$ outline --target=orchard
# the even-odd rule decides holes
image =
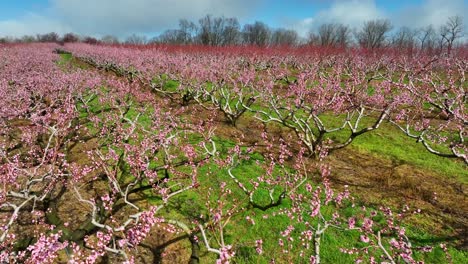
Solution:
[[[370,50],[361,48],[331,49],[308,47],[228,47],[150,45],[146,46],[35,43],[31,44],[0,44],[0,263],[464,263],[468,257],[466,234],[468,226],[466,195],[468,152],[467,51],[461,48],[446,55],[435,55],[425,52],[404,53],[393,49]]]

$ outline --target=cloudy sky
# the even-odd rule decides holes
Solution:
[[[157,34],[165,29],[177,27],[179,19],[184,18],[194,21],[207,14],[211,14],[216,16],[237,17],[242,24],[249,23],[259,20],[264,22],[273,27],[283,27],[295,29],[302,35],[326,22],[340,22],[355,27],[361,26],[364,21],[379,18],[387,18],[391,20],[395,28],[402,26],[419,27],[431,24],[437,26],[443,23],[451,16],[468,14],[468,0],[327,0],[143,0],[0,0],[0,36],[13,36],[18,37],[28,34],[45,33],[53,31],[62,34],[68,32],[73,32],[84,35],[100,36],[110,34],[123,38],[133,33],[144,34],[149,36]],[[464,17],[464,22],[466,29],[468,24],[468,17]]]

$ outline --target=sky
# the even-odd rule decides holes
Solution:
[[[252,23],[258,20],[264,22],[273,28],[282,27],[297,30],[301,36],[305,36],[308,32],[317,28],[324,23],[343,23],[349,25],[353,28],[359,28],[366,21],[374,19],[390,19],[394,28],[405,26],[416,28],[432,24],[437,27],[446,22],[448,17],[457,15],[462,16],[468,13],[468,0],[331,0],[0,0],[0,37],[5,36],[18,37],[40,33],[56,32],[62,34],[69,32],[97,37],[110,34],[122,39],[134,33],[150,36],[171,28],[177,28],[179,19],[185,18],[195,22],[208,13],[214,16],[237,17],[241,24]],[[464,17],[464,27],[468,30],[468,17]]]

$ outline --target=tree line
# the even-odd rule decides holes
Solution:
[[[153,38],[149,38],[143,35],[132,34],[123,41],[112,35],[106,35],[99,39],[91,36],[79,36],[73,33],[68,33],[61,36],[54,32],[32,36],[28,35],[20,38],[0,38],[0,42],[83,42],[91,44],[103,43],[108,44],[134,44],[138,45],[158,43],[184,45],[205,45],[218,46],[241,45],[274,46],[287,46],[312,45],[330,47],[343,47],[358,46],[370,49],[388,47],[411,49],[415,48],[450,52],[454,46],[466,44],[464,40],[465,30],[462,17],[458,16],[449,17],[446,23],[437,28],[432,25],[420,28],[400,27],[394,31],[389,19],[377,19],[364,22],[360,28],[352,28],[348,25],[340,23],[324,23],[314,30],[310,31],[306,37],[301,37],[295,30],[283,28],[272,28],[263,22],[259,21],[241,26],[237,18],[233,17],[217,17],[210,15],[198,19],[198,23],[184,19],[179,20],[178,28],[166,30]]]

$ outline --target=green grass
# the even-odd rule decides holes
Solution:
[[[236,246],[236,254],[235,263],[268,263],[273,258],[279,263],[304,263],[299,256],[299,248],[296,243],[291,253],[283,253],[278,245],[279,238],[285,240],[279,233],[292,223],[288,216],[275,214],[291,206],[289,200],[285,200],[280,206],[263,211],[251,208],[239,212],[233,216],[225,229],[225,239],[227,244],[232,244]],[[192,219],[202,214],[206,220],[209,216],[207,208],[202,202],[208,200],[213,205],[223,199],[217,191],[222,181],[233,191],[227,198],[238,201],[246,208],[248,208],[247,197],[227,174],[226,169],[220,169],[216,164],[210,163],[200,168],[199,173],[200,189],[191,191],[175,199],[165,211],[167,217],[175,217],[181,219]],[[354,257],[340,252],[341,248],[350,248],[358,246],[365,246],[359,240],[359,234],[355,231],[344,231],[330,228],[322,238],[321,256],[323,263],[354,263]],[[437,237],[410,224],[405,224],[409,235],[415,246],[430,244],[435,247],[433,252],[425,254],[419,253],[415,255],[417,259],[423,260],[427,263],[448,263],[442,250],[436,246],[446,239]],[[236,176],[247,188],[251,188],[248,180],[261,174],[262,170],[254,161],[262,161],[262,157],[254,153],[251,160],[245,161],[233,171]],[[235,145],[233,141],[216,138],[216,142],[221,153],[225,155],[227,150]],[[450,253],[455,263],[462,263],[467,253],[450,247]],[[360,213],[360,206],[344,208],[341,212],[346,218]],[[268,192],[260,188],[255,194],[255,200],[259,202],[268,202]],[[255,251],[255,242],[258,238],[263,240],[263,255],[258,255]],[[322,213],[329,218],[333,210],[333,206],[323,207]],[[201,259],[208,262],[214,260],[214,254],[209,254]],[[303,231],[305,227],[301,225],[296,225],[296,233]],[[248,215],[256,224],[252,224],[245,219]],[[314,254],[312,249],[305,250],[306,255]],[[384,218],[380,218],[381,224],[385,224]],[[206,196],[209,189],[211,189],[210,196]],[[374,208],[367,208],[368,212]],[[313,224],[317,220],[311,219]]]
[[[355,149],[361,152],[371,154],[380,158],[393,160],[398,164],[408,164],[420,169],[437,173],[457,180],[466,184],[468,183],[468,172],[467,167],[462,161],[450,158],[441,157],[431,153],[420,143],[415,142],[415,140],[410,138],[406,135],[397,127],[387,122],[383,122],[378,129],[365,133],[355,138],[354,140],[347,148]],[[320,116],[327,129],[341,127],[345,119],[345,116],[338,116],[330,114],[324,114]],[[336,132],[326,134],[326,138],[329,138],[336,142],[345,142],[351,133],[351,129],[347,128]],[[367,117],[362,119],[359,126],[359,129],[372,125],[375,119]],[[450,153],[449,149],[441,147],[437,148],[444,153]],[[254,110],[265,110],[255,105]],[[249,113],[245,117],[253,118],[253,114]],[[319,132],[315,131],[316,135]]]
[[[405,135],[402,131],[395,126],[387,122],[383,122],[378,129],[365,133],[355,138],[354,141],[346,148],[352,148],[364,153],[368,153],[384,159],[389,159],[394,161],[398,164],[408,164],[425,171],[429,171],[452,178],[456,179],[464,184],[468,184],[468,172],[467,167],[462,161],[438,156],[431,153],[421,144]],[[322,120],[328,129],[341,126],[345,118],[342,116],[327,115],[320,116]],[[327,135],[330,138],[338,142],[344,142],[351,133],[350,129],[345,129],[338,132],[334,132]],[[364,118],[361,122],[359,128],[363,128],[372,124],[376,119]],[[448,149],[440,148],[444,153],[450,153]]]
[[[221,200],[225,202],[227,207],[233,207],[236,201],[241,204],[243,209],[239,209],[225,228],[227,244],[234,244],[236,248],[236,254],[235,263],[270,263],[271,259],[275,259],[279,263],[307,263],[299,258],[299,248],[295,247],[291,252],[284,254],[278,246],[278,241],[281,237],[280,232],[291,224],[291,220],[287,215],[276,215],[281,209],[286,209],[291,207],[290,201],[286,199],[280,206],[263,211],[257,209],[249,208],[247,196],[233,181],[229,176],[226,168],[221,168],[212,161],[199,168],[198,175],[200,187],[184,193],[172,199],[162,213],[164,217],[189,222],[194,219],[209,219],[208,203],[213,206]],[[468,182],[468,173],[464,164],[447,159],[438,157],[426,151],[423,146],[412,141],[397,129],[389,124],[383,124],[381,129],[358,136],[351,145],[352,148],[384,158],[414,165],[425,170],[430,170],[459,180],[464,183]],[[357,232],[345,232],[330,228],[322,238],[321,258],[323,263],[353,263],[353,257],[340,252],[340,248],[348,248],[361,245]],[[263,169],[256,162],[264,162],[263,157],[258,153],[253,153],[249,160],[242,161],[240,165],[232,171],[247,188],[253,188],[248,180],[262,175]],[[429,232],[407,224],[408,234],[415,241],[415,245],[427,243],[436,245],[445,239],[433,236]],[[441,249],[437,248],[433,252],[426,254],[416,254],[418,259],[423,259],[428,263],[448,263]],[[223,159],[229,155],[227,151],[236,145],[230,139],[214,138]],[[468,257],[468,252],[449,247],[449,251],[455,263],[464,263]],[[254,194],[254,200],[262,205],[269,202],[266,186],[261,186]],[[144,192],[150,204],[161,204],[161,198],[150,191]],[[106,106],[100,104],[97,97],[90,101],[90,113],[96,112]],[[218,188],[223,181],[233,191],[229,196],[223,197]],[[145,127],[151,123],[150,110],[139,118],[140,122]],[[258,238],[263,240],[263,255],[258,255],[255,251],[255,242]],[[347,217],[358,213],[358,208],[347,207],[340,212]],[[339,125],[338,118],[331,116],[324,116],[324,120],[331,126]],[[211,263],[215,258],[215,254],[202,254],[202,263]],[[61,60],[58,64],[66,64],[72,59],[71,54],[61,54]],[[190,136],[186,140],[192,144],[200,143],[201,138],[195,134]],[[344,138],[348,132],[340,132],[329,135],[333,138],[338,140]],[[178,88],[178,83],[168,80],[166,88],[170,90]],[[139,109],[132,108],[125,117],[132,118],[138,114]],[[329,217],[332,207],[323,207],[323,213]],[[306,227],[297,224],[295,232],[300,232]],[[81,109],[80,118],[86,118],[88,114]],[[247,215],[255,221],[254,226],[246,220]],[[279,187],[274,193],[275,198],[282,191]],[[187,167],[180,167],[181,171],[191,170]],[[307,250],[306,255],[311,254],[313,250]],[[364,125],[370,120],[363,120]],[[281,173],[278,167],[275,172]],[[180,182],[188,183],[189,179]]]
[[[60,54],[59,55],[60,59],[57,62],[58,65],[61,66],[68,65],[71,61],[73,59],[73,55],[70,53],[62,53]]]
[[[290,253],[282,253],[277,241],[282,238],[280,234],[291,223],[291,219],[284,215],[273,215],[283,209],[288,209],[291,205],[287,199],[279,206],[265,211],[249,208],[248,198],[227,174],[227,168],[221,169],[217,164],[210,162],[199,169],[199,177],[200,187],[185,193],[171,200],[169,204],[162,212],[162,216],[187,222],[194,220],[205,221],[211,217],[206,202],[214,206],[223,198],[227,208],[231,208],[236,203],[230,203],[228,199],[235,200],[246,208],[236,213],[224,230],[226,243],[235,245],[236,253],[235,263],[267,263],[274,258],[278,263],[292,262],[297,263],[307,263],[299,258],[299,249],[296,244]],[[354,148],[386,158],[396,159],[422,167],[428,167],[450,176],[451,173],[467,176],[462,164],[459,165],[450,160],[437,157],[425,151],[420,144],[413,143],[389,125],[385,124],[382,129],[362,135],[353,144]],[[321,257],[323,263],[354,263],[354,257],[340,252],[340,248],[350,248],[356,246],[362,246],[357,232],[343,231],[330,228],[322,238]],[[233,172],[239,180],[248,188],[252,188],[248,180],[263,174],[263,169],[257,165],[255,161],[264,162],[263,157],[257,153],[252,153],[251,159],[243,161]],[[407,225],[412,240],[416,241],[437,245],[442,240],[431,235],[427,231],[419,230],[415,226]],[[442,249],[436,248],[430,254],[416,254],[416,257],[429,263],[448,263]],[[223,159],[228,156],[228,150],[235,146],[235,142],[218,137],[214,139]],[[254,200],[260,204],[267,204],[269,200],[267,190],[261,187],[254,193]],[[450,246],[450,252],[455,263],[462,263],[467,256],[466,252],[457,250]],[[219,187],[222,182],[226,182],[228,187],[232,190],[232,194],[227,197],[221,197]],[[151,204],[161,204],[161,199],[150,191],[146,191],[147,198]],[[255,251],[255,242],[258,238],[263,240],[263,255],[258,255]],[[203,254],[202,262],[212,262],[217,257],[213,254]],[[188,137],[188,143],[197,144],[202,139],[195,134]],[[350,216],[356,213],[356,208],[347,207],[342,213],[346,216]],[[146,126],[150,121],[149,112],[140,117],[140,122]],[[97,111],[101,107],[94,98],[91,103],[91,111]],[[131,109],[126,117],[131,118],[136,116],[138,109]],[[336,122],[337,118],[325,117],[326,121],[332,125]],[[296,225],[296,232],[299,233],[304,230],[304,226]],[[247,215],[255,221],[254,226],[246,220]],[[345,135],[340,133],[330,135],[337,139]],[[331,208],[323,208],[324,215],[329,214]],[[305,250],[306,255],[313,254],[313,249]],[[282,190],[275,190],[276,197]],[[190,169],[181,167],[181,171]],[[432,161],[435,165],[429,166]]]
[[[463,162],[448,158],[441,157],[433,154],[426,150],[422,144],[416,142],[405,135],[395,127],[387,123],[379,129],[357,137],[350,147],[352,147],[361,151],[374,154],[382,158],[391,159],[403,163],[410,164],[427,171],[432,171],[445,176],[456,179],[464,184],[468,184],[468,172],[467,167]]]

